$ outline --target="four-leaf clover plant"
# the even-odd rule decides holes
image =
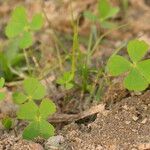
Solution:
[[[142,91],[146,89],[149,85],[150,81],[150,59],[147,59],[143,60],[144,55],[146,54],[149,48],[149,45],[143,41],[141,41],[136,39],[130,41],[127,46],[127,51],[131,61],[129,61],[123,57],[119,55],[115,54],[111,56],[108,62],[107,67],[109,73],[113,76],[118,76],[124,73],[125,73],[126,77],[124,79],[124,83],[123,81],[125,88],[127,88],[129,90],[138,91]]]
[[[12,13],[10,20],[7,25],[5,31],[6,36],[10,39],[16,39],[18,40],[19,48],[24,49],[29,47],[33,44],[32,33],[33,31],[37,31],[38,30],[42,27],[43,23],[43,19],[42,14],[39,13],[34,15],[31,21],[28,21],[27,16],[27,14],[25,8],[21,6],[17,6]]]
[[[33,78],[27,78],[29,79],[25,79],[23,83],[24,93],[15,92],[13,95],[14,102],[20,105],[17,115],[18,119],[20,119],[27,120],[29,123],[29,125],[24,129],[23,136],[24,139],[31,140],[39,136],[45,138],[47,138],[54,135],[54,131],[55,131],[54,127],[47,121],[49,115],[51,115],[56,112],[56,107],[54,103],[50,100],[44,97],[46,93],[46,89],[45,88],[37,79]],[[35,104],[37,103],[35,102],[41,100],[40,105]]]

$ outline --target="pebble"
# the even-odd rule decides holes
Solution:
[[[128,110],[130,108],[126,105],[122,106],[124,108],[122,109]]]
[[[143,119],[141,123],[144,124],[147,122],[147,118]]]
[[[129,125],[131,122],[132,121],[125,121],[125,124]]]
[[[135,121],[137,121],[139,118],[136,116],[134,116],[131,118]]]
[[[56,135],[58,136],[53,136],[49,138],[45,144],[45,148],[48,149],[54,149],[59,147],[61,143],[65,142],[64,141],[64,137],[60,135]]]

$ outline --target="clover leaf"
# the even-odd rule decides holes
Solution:
[[[43,23],[43,19],[42,14],[35,14],[30,22],[29,20],[28,22],[27,15],[25,8],[21,6],[17,6],[12,13],[10,20],[7,25],[5,31],[6,36],[11,39],[14,38],[15,38],[19,39],[18,44],[19,42],[19,48],[26,48],[30,47],[33,43],[32,35],[32,31],[36,31],[40,29],[42,27]]]
[[[24,80],[23,85],[24,93],[16,92],[13,94],[13,99],[16,104],[21,104],[29,100],[40,100],[45,96],[46,92],[46,90],[44,86],[35,78],[28,78]]]
[[[51,115],[56,112],[56,107],[54,103],[48,99],[43,99],[40,105],[38,106],[32,101],[26,102],[28,103],[22,104],[22,105],[19,110],[17,114],[17,115],[19,119],[23,119],[29,121],[30,121],[29,125],[25,128],[23,134],[23,138],[29,140],[33,139],[39,136],[45,138],[47,138],[53,135],[55,130],[53,126],[48,122],[45,120],[47,120],[49,115]]]
[[[5,79],[4,78],[0,78],[0,88],[4,88],[3,87],[5,83]],[[5,94],[4,93],[0,93],[0,101],[4,99],[5,98]]]
[[[150,59],[144,60],[142,60],[142,59],[148,50],[149,46],[148,44],[143,41],[137,40],[138,39],[134,40],[133,40],[128,43],[127,49],[131,62],[121,56],[116,54],[111,56],[108,62],[107,67],[108,71],[112,76],[116,76],[120,75],[124,73],[127,73],[127,75],[124,80],[124,85],[128,90],[141,91],[145,90],[148,86],[150,82]]]

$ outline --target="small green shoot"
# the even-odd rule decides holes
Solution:
[[[102,27],[105,28],[111,28],[115,26],[116,25],[108,20],[110,19],[116,16],[116,15],[119,11],[119,7],[115,7],[111,6],[111,4],[107,1],[109,0],[99,0],[98,3],[97,11],[98,9],[98,15],[96,15],[89,11],[85,11],[84,14],[85,17],[93,22],[99,22]]]
[[[3,87],[5,83],[5,79],[4,78],[0,78],[0,88],[4,88]],[[5,94],[0,92],[0,101],[4,100],[5,96]]]
[[[27,78],[29,79],[25,79],[23,83],[24,93],[21,93],[17,92],[13,94],[13,98],[15,103],[20,104],[20,107],[17,114],[18,119],[21,119],[29,121],[29,124],[25,129],[23,133],[23,138],[29,140],[31,140],[39,136],[45,138],[47,138],[53,135],[54,135],[54,127],[50,124],[47,122],[48,116],[53,114],[56,110],[56,107],[54,103],[50,100],[44,97],[46,93],[46,89],[45,88],[37,79],[33,78]],[[39,106],[33,101],[40,100],[41,100],[41,102]]]
[[[12,15],[8,24],[6,27],[5,32],[6,36],[10,39],[18,39],[19,48],[24,49],[30,47],[33,43],[32,32],[35,31],[39,30],[42,27],[43,23],[43,19],[42,14],[35,14],[30,22],[29,20],[28,22],[27,15],[25,8],[21,6],[17,6],[12,13]]]
[[[73,76],[72,72],[66,72],[59,78],[58,78],[56,82],[61,85],[65,87],[65,89],[67,89],[68,90],[73,88],[74,86],[73,82],[72,79],[73,81]]]
[[[129,61],[123,57],[119,55],[115,54],[111,56],[108,62],[107,67],[109,73],[113,76],[118,76],[124,73],[126,73],[126,76],[124,80],[124,86],[129,90],[137,91],[141,91],[145,90],[148,86],[150,82],[150,59],[142,60],[142,59],[148,50],[149,46],[148,44],[143,41],[137,40],[137,39],[129,42],[127,48],[128,54],[132,62]]]
[[[2,119],[2,125],[6,128],[4,129],[9,129],[7,130],[11,129],[12,125],[12,119],[10,117],[6,117]]]

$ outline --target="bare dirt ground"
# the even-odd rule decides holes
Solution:
[[[64,129],[63,135],[65,136],[66,140],[64,144],[64,149],[77,150],[133,150],[146,150],[150,149],[150,115],[149,117],[150,109],[150,104],[149,106],[150,100],[150,91],[148,91],[143,94],[139,96],[133,96],[126,98],[123,99],[119,102],[112,106],[112,108],[108,111],[105,110],[103,113],[99,113],[95,121],[86,125],[81,124],[83,125],[72,124],[68,126],[67,125]]]

